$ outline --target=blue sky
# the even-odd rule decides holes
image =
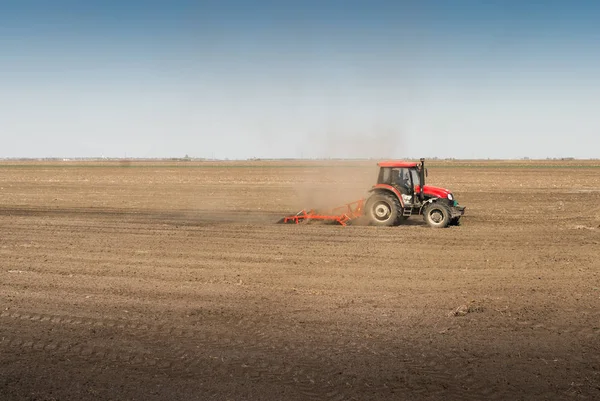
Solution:
[[[183,156],[229,158],[272,157],[418,157],[491,158],[600,157],[600,3],[591,1],[450,1],[139,1],[6,1],[0,3],[0,136],[3,140],[0,157],[176,157]]]

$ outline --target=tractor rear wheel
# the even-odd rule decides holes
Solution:
[[[448,226],[450,222],[450,212],[449,207],[441,203],[434,202],[425,208],[424,213],[424,218],[427,224],[432,227],[439,228],[444,228]]]
[[[401,206],[399,201],[395,196],[381,193],[378,193],[371,196],[367,202],[366,213],[370,224],[377,226],[387,226],[398,225],[400,222],[399,214],[400,215]]]

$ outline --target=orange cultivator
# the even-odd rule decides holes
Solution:
[[[337,207],[326,212],[322,212],[312,209],[308,211],[304,210],[301,211],[295,215],[282,218],[278,223],[289,224],[298,224],[304,222],[308,222],[312,220],[332,222],[345,226],[353,220],[357,219],[363,215],[364,199],[362,199]]]

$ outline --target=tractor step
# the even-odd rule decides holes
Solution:
[[[413,208],[411,207],[404,207],[403,210],[402,215],[406,217],[408,217],[412,215],[412,212]]]

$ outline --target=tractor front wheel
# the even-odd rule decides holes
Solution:
[[[366,212],[370,224],[377,226],[390,226],[399,224],[399,213],[401,209],[400,203],[395,196],[379,193],[380,194],[375,194],[370,197],[367,203]]]
[[[424,218],[427,224],[432,227],[439,228],[444,228],[448,226],[450,222],[450,212],[449,208],[445,205],[440,203],[433,203],[425,208],[424,213]]]

